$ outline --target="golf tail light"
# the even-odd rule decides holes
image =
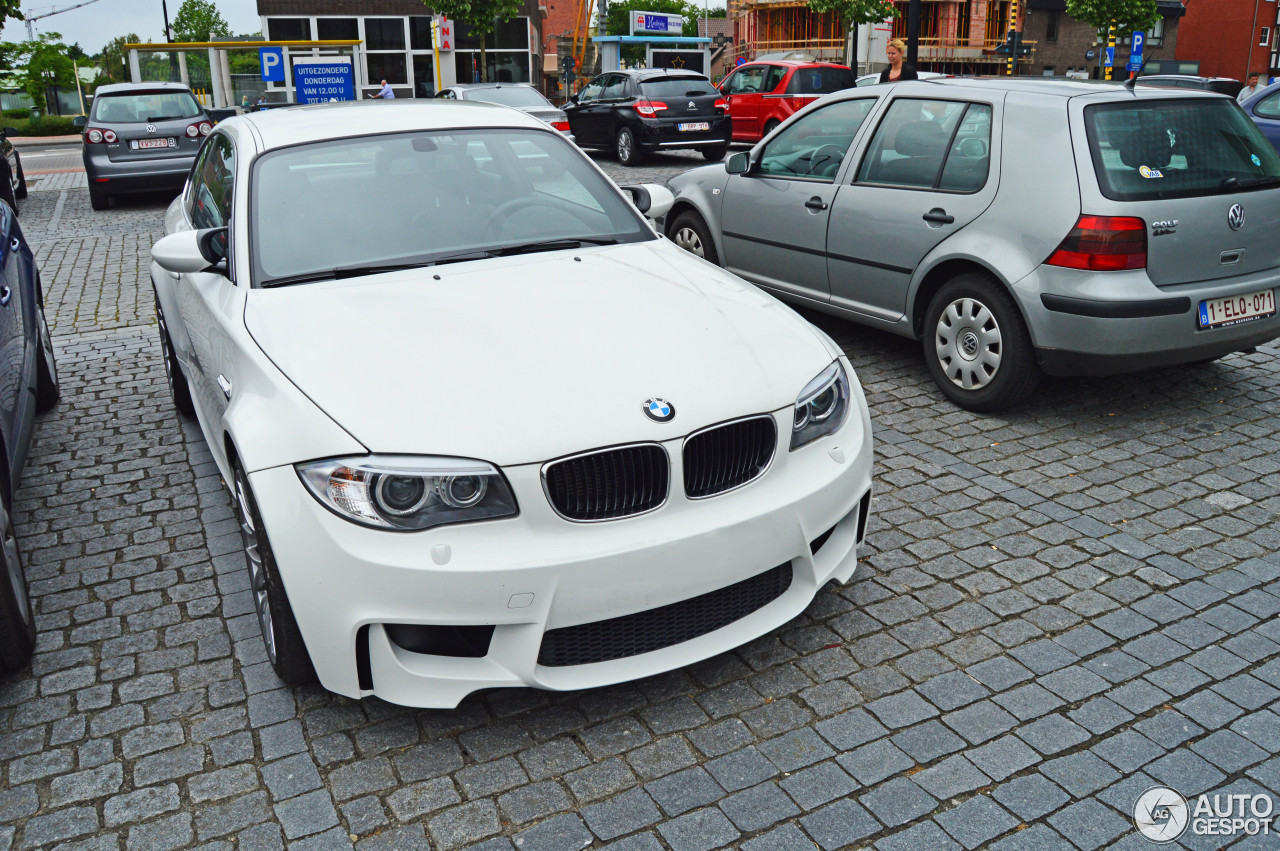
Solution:
[[[634,108],[639,114],[650,117],[654,116],[657,112],[667,110],[669,106],[664,102],[645,100],[641,100],[634,103]]]
[[[196,138],[199,134],[199,124],[191,124],[193,125],[188,125],[185,131],[186,135],[191,138]]]
[[[1049,265],[1092,271],[1113,271],[1145,268],[1147,259],[1146,223],[1140,218],[1081,215],[1075,226],[1055,251],[1045,262]]]
[[[94,128],[86,130],[86,138],[89,143],[101,143],[103,140],[103,134],[101,130]]]
[[[186,135],[191,138],[196,138],[200,136],[206,136],[212,131],[212,124],[207,121],[203,121],[190,124],[185,131]]]
[[[114,143],[118,140],[117,134],[112,130],[108,129],[103,132],[103,140],[107,143]]]
[[[411,456],[369,456],[354,458],[331,459],[297,465],[296,469],[303,483],[313,496],[329,509],[352,522],[381,529],[412,531],[448,524],[510,516],[518,513],[515,498],[501,473],[489,463],[467,459]]]

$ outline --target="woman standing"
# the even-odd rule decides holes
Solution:
[[[881,72],[879,83],[887,83],[908,80],[917,80],[918,76],[916,71],[912,66],[904,64],[905,43],[902,39],[894,38],[887,43],[886,52],[890,67]]]

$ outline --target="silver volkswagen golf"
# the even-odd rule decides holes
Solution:
[[[1280,156],[1231,99],[1207,93],[1058,81],[954,79],[854,89],[827,97],[792,118],[751,150],[673,178],[676,205],[666,219],[666,232],[676,243],[796,304],[921,340],[930,372],[946,397],[971,410],[996,410],[1016,404],[1033,392],[1041,375],[1104,375],[1214,359],[1280,338],[1276,301],[1280,269]]]

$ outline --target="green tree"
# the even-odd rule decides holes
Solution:
[[[209,0],[183,0],[172,23],[175,40],[182,42],[207,42],[213,37],[226,37],[231,35],[231,29],[214,3]]]
[[[135,33],[130,33],[110,40],[101,50],[98,59],[98,65],[102,72],[101,83],[127,82],[130,78],[127,53],[124,48],[125,44],[142,42],[141,37]]]
[[[481,77],[483,81],[488,81],[487,57],[485,48],[487,39],[495,30],[499,22],[506,22],[517,16],[522,8],[522,0],[424,0],[424,4],[436,12],[458,23],[465,24],[472,35],[479,38],[481,47]]]
[[[1105,40],[1106,33],[1113,22],[1116,28],[1116,36],[1120,38],[1136,32],[1151,29],[1160,18],[1156,0],[1066,0],[1066,10],[1071,17],[1095,27]]]
[[[3,28],[5,22],[11,19],[16,20],[25,20],[21,11],[21,4],[20,0],[0,0],[0,28]]]
[[[67,56],[68,48],[61,41],[61,34],[52,32],[42,34],[34,41],[0,44],[0,61],[12,74],[13,79],[31,99],[39,112],[44,113],[47,107],[47,91],[50,86],[75,87],[73,61]]]
[[[856,48],[859,25],[879,23],[899,16],[893,0],[808,0],[808,7],[813,11],[819,13],[833,13],[841,23],[841,31],[846,33],[844,63],[852,66],[856,60]],[[848,50],[850,45],[854,45],[853,51]]]

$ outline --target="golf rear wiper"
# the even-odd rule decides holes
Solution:
[[[1253,178],[1241,178],[1233,177],[1223,180],[1220,187],[1223,191],[1231,191],[1239,189],[1254,188],[1263,186],[1280,184],[1280,176],[1262,176]]]
[[[464,252],[452,255],[445,255],[424,260],[382,264],[357,264],[315,271],[265,280],[260,284],[264,288],[365,276],[472,260],[496,257],[501,255],[492,251],[483,250]]]
[[[582,247],[584,245],[611,245],[618,244],[618,239],[611,237],[573,237],[524,243],[497,248],[492,250],[493,256],[506,256],[547,251],[565,250]]]
[[[180,115],[174,115],[172,116],[155,116],[146,118],[148,122],[156,122],[163,121],[174,120],[184,117]]]

